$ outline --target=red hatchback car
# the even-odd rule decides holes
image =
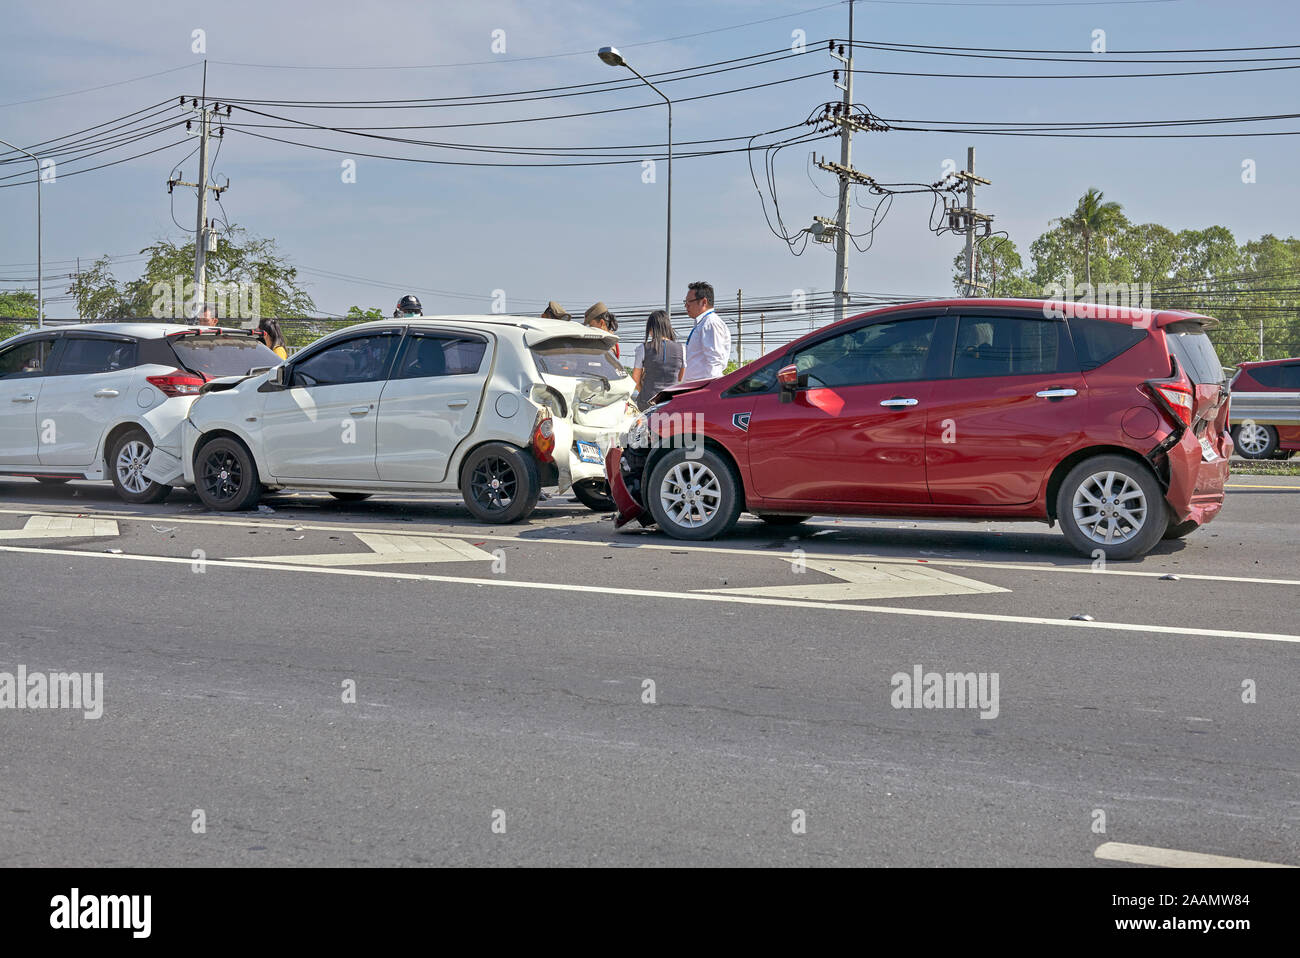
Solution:
[[[1215,517],[1222,507],[1232,445],[1227,429],[1228,391],[1217,355],[1205,331],[1216,320],[1187,312],[1123,310],[1081,303],[978,299],[906,304],[875,310],[820,329],[720,379],[679,384],[666,390],[607,458],[606,471],[622,524],[635,519],[683,539],[710,539],[731,530],[743,510],[776,525],[795,524],[814,514],[1060,522],[1068,541],[1083,554],[1119,559],[1141,556],[1163,538],[1181,538]]]
[[[1249,459],[1289,458],[1292,453],[1300,450],[1300,357],[1278,360],[1241,363],[1231,382],[1232,402],[1232,435],[1238,454]]]

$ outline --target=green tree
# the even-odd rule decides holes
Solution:
[[[365,322],[384,319],[386,315],[378,308],[368,308],[363,310],[361,307],[354,305],[348,308],[345,318],[349,320],[353,320],[357,322]]]
[[[37,319],[37,298],[35,293],[23,290],[8,292],[0,292],[0,317]],[[0,341],[16,335],[28,327],[24,324],[0,323]]]
[[[1122,213],[1122,205],[1113,201],[1103,201],[1104,194],[1095,188],[1089,188],[1071,215],[1063,219],[1062,224],[1068,229],[1077,233],[1082,237],[1084,253],[1085,282],[1092,287],[1092,245],[1094,237],[1103,239],[1109,234],[1127,223]]]
[[[114,278],[108,257],[102,258],[75,278],[69,290],[76,300],[79,313],[83,318],[112,319],[186,315],[186,301],[192,294],[194,242],[179,244],[163,239],[140,251],[150,257],[140,277],[120,283]],[[311,297],[301,286],[296,268],[277,249],[273,239],[248,237],[245,230],[234,225],[221,235],[216,251],[208,252],[206,273],[210,301],[217,284],[243,284],[249,293],[244,300],[251,301],[256,290],[260,317],[306,317],[315,307]],[[181,303],[176,301],[175,290],[181,290]],[[228,306],[227,315],[234,311]]]
[[[990,297],[1031,297],[1039,295],[1038,288],[1030,278],[1024,274],[1022,258],[1013,241],[1004,236],[988,236],[977,240],[975,279],[987,292]],[[953,280],[955,290],[959,293],[965,292],[966,259],[964,251],[957,254],[953,262],[955,269]]]

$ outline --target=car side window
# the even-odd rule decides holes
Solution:
[[[380,381],[384,379],[392,353],[400,338],[396,331],[352,338],[334,344],[294,364],[291,387],[310,387]]]
[[[46,374],[52,343],[52,339],[37,339],[27,341],[10,347],[0,352],[0,379],[10,379],[38,377]]]
[[[1055,321],[1044,319],[986,316],[965,316],[960,319],[956,340],[956,350],[952,374],[953,378],[995,377],[1053,373],[1059,371],[1060,355],[1060,332]]]
[[[112,340],[71,336],[65,336],[55,375],[81,375],[111,372],[131,368],[137,365],[138,344],[134,341]]]
[[[460,336],[452,334],[441,334],[435,335],[419,333],[409,337],[392,379],[405,379],[473,374],[478,373],[486,351],[487,342],[475,336]]]
[[[1300,391],[1300,364],[1288,364],[1284,365],[1257,367],[1251,371],[1252,376],[1263,386],[1272,389]]]
[[[925,378],[926,363],[935,326],[935,318],[927,317],[866,325],[816,343],[794,354],[793,363],[801,374],[807,374],[809,387],[836,387],[920,380]]]

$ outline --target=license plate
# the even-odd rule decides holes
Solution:
[[[588,442],[578,441],[577,445],[580,461],[588,463],[603,464],[604,460],[603,454],[597,444]]]
[[[1199,440],[1203,455],[1203,460],[1207,462],[1215,462],[1220,458],[1213,448],[1209,440],[1203,437]]]

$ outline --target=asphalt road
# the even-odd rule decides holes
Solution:
[[[614,532],[611,522],[566,499],[544,502],[530,522],[506,528],[474,524],[458,500],[380,498],[350,505],[306,493],[268,499],[271,512],[214,515],[181,491],[161,506],[126,507],[102,483],[44,487],[22,480],[0,481],[0,671],[103,673],[103,717],[86,720],[81,710],[0,709],[0,862],[10,865],[758,864],[912,866],[982,865],[1118,867],[1095,856],[1105,842],[1300,866],[1300,643],[1299,480],[1241,476],[1215,523],[1140,560],[1095,568],[1046,526],[826,519],[778,530],[748,518],[729,540],[688,545],[652,532]],[[985,701],[949,708],[896,708],[904,681],[916,671],[984,674]]]

